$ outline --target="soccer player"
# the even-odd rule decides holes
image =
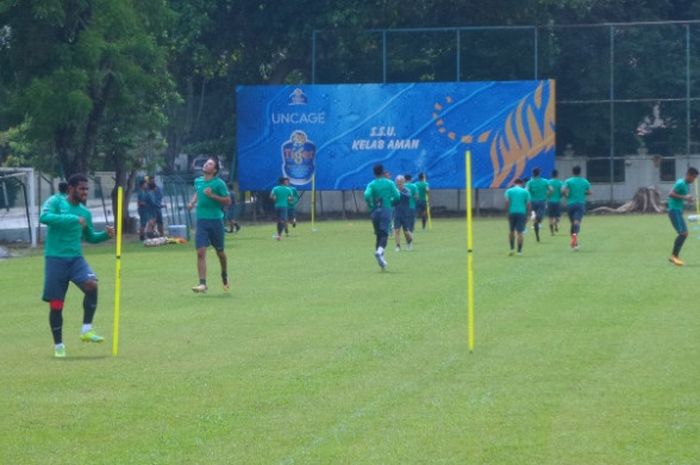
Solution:
[[[523,233],[525,230],[527,219],[531,210],[531,196],[529,191],[524,188],[524,183],[522,179],[518,178],[514,180],[514,186],[505,191],[504,195],[506,202],[506,208],[508,216],[509,228],[509,241],[510,249],[509,256],[515,255],[515,239],[517,234],[517,254],[522,256],[523,238]]]
[[[292,189],[287,184],[288,180],[285,176],[278,179],[278,185],[271,190],[270,197],[274,202],[277,218],[277,233],[274,238],[281,241],[282,233],[287,228],[288,210],[290,205],[294,199]]]
[[[403,229],[408,251],[412,249],[412,228],[415,217],[415,210],[410,208],[410,199],[414,196],[406,184],[404,176],[399,175],[395,179],[395,183],[400,195],[399,201],[395,204],[393,220],[394,226],[396,247],[394,251],[401,252],[400,239],[401,229]]]
[[[532,169],[532,176],[525,186],[530,194],[532,208],[535,214],[534,223],[534,229],[536,237],[536,241],[540,243],[540,234],[539,236],[540,225],[544,216],[548,190],[548,181],[540,177],[541,171],[539,167]]]
[[[202,167],[202,175],[194,180],[195,193],[187,206],[190,210],[196,206],[196,221],[195,244],[197,256],[197,264],[199,283],[191,289],[196,293],[204,293],[208,290],[206,278],[207,274],[206,259],[206,250],[209,245],[214,247],[220,263],[221,275],[224,291],[228,291],[230,287],[227,274],[227,257],[224,250],[224,208],[229,206],[231,200],[225,182],[217,175],[220,168],[218,158],[212,157],[207,160]]]
[[[229,195],[231,200],[226,212],[226,216],[227,224],[229,228],[229,233],[238,232],[241,228],[237,221],[237,216],[238,204],[235,191],[233,183],[229,183],[227,186],[229,191]]]
[[[414,185],[416,186],[418,193],[418,199],[416,202],[416,209],[417,215],[421,218],[422,224],[422,229],[425,229],[426,225],[427,215],[427,197],[429,190],[429,185],[426,181],[426,177],[425,173],[421,172],[418,176],[418,181]]]
[[[392,207],[395,202],[399,200],[400,194],[395,184],[391,180],[386,178],[384,169],[382,164],[376,164],[373,168],[375,179],[368,184],[365,190],[364,195],[365,201],[370,212],[376,238],[374,256],[383,272],[388,264],[384,256],[385,247],[386,248],[392,220]]]
[[[688,229],[683,217],[684,201],[692,201],[692,197],[689,193],[689,185],[693,183],[698,175],[698,170],[693,167],[689,167],[684,178],[678,179],[669,193],[668,206],[668,214],[672,224],[677,233],[672,252],[672,256],[668,259],[676,266],[683,266],[684,262],[679,257],[681,249],[688,235]]]
[[[150,204],[149,199],[148,182],[145,178],[140,181],[137,196],[137,210],[139,217],[139,237],[140,241],[144,241],[146,239],[146,235],[151,218],[149,206]]]
[[[409,230],[412,234],[414,230],[416,213],[416,203],[419,197],[418,188],[415,183],[411,182],[413,177],[409,174],[404,174],[405,183],[405,187],[409,190],[410,194],[409,201],[409,207],[411,214],[411,218],[409,221]],[[412,248],[411,244],[409,244],[409,250]]]
[[[84,294],[83,305],[84,312],[80,340],[84,342],[100,343],[105,339],[93,330],[92,324],[97,305],[98,288],[97,277],[82,255],[81,237],[91,243],[103,242],[114,236],[114,228],[107,226],[103,232],[96,232],[93,227],[91,214],[85,205],[89,189],[87,177],[81,174],[74,174],[68,180],[68,187],[66,196],[59,194],[50,197],[41,208],[40,223],[47,225],[47,232],[44,252],[45,258],[45,279],[42,299],[50,304],[49,321],[54,343],[54,356],[58,358],[66,358],[66,351],[62,336],[63,319],[62,314],[65,297],[70,281],[77,285]]]
[[[585,212],[585,205],[587,196],[591,195],[590,184],[588,180],[581,176],[581,170],[580,166],[574,166],[572,171],[573,176],[565,180],[561,192],[567,199],[567,208],[571,226],[570,230],[571,234],[571,238],[570,245],[573,250],[578,250],[578,235],[580,231],[580,225]]]
[[[297,227],[296,226],[296,214],[295,210],[297,205],[300,198],[300,195],[295,187],[290,184],[290,179],[285,177],[285,184],[292,192],[292,199],[287,210],[287,223],[285,226],[285,234],[288,235],[288,224],[291,222],[293,228]]]
[[[551,177],[548,182],[548,207],[549,227],[551,235],[554,236],[555,232],[558,232],[558,225],[561,215],[561,191],[563,183],[558,177],[558,170],[552,170]]]

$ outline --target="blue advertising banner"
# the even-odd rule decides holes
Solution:
[[[532,168],[540,166],[544,177],[554,168],[555,134],[555,81],[527,81],[383,84],[356,84],[277,86],[237,86],[237,135],[239,182],[241,190],[266,190],[273,187],[280,176],[289,177],[292,184],[301,190],[310,189],[313,175],[318,190],[363,189],[372,178],[372,165],[381,162],[392,175],[425,173],[432,189],[464,189],[464,152],[471,149],[474,188],[501,188],[509,186],[515,178],[529,176]]]

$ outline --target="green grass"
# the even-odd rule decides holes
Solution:
[[[122,306],[119,356],[111,357],[114,264],[113,245],[86,247],[86,257],[102,280],[96,324],[108,341],[100,346],[78,342],[82,295],[72,287],[66,301],[64,332],[69,358],[53,360],[47,305],[40,301],[44,261],[39,255],[0,262],[0,356],[2,371],[0,406],[0,464],[223,464],[491,464],[495,465],[700,464],[700,321],[696,293],[700,266],[700,231],[692,231],[682,254],[688,265],[678,269],[667,262],[674,235],[666,216],[661,216],[587,217],[583,224],[580,253],[568,251],[567,234],[545,235],[539,245],[528,231],[523,257],[508,257],[505,219],[478,220],[475,225],[476,349],[469,354],[466,337],[466,250],[464,221],[436,220],[432,232],[418,231],[414,252],[388,252],[389,272],[381,273],[372,255],[373,237],[369,221],[320,223],[316,234],[304,223],[279,244],[271,238],[274,226],[245,227],[238,235],[226,237],[233,291],[222,293],[214,254],[209,252],[210,292],[195,296],[189,288],[196,283],[195,255],[191,245],[147,249],[134,242],[125,246],[122,263]]]

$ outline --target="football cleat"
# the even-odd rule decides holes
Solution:
[[[204,284],[200,284],[193,287],[192,286],[192,291],[196,293],[206,293],[207,289],[208,289],[206,285]]]
[[[104,341],[104,337],[98,335],[92,330],[90,330],[80,335],[80,341],[85,342],[100,343]]]

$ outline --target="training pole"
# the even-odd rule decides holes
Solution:
[[[112,355],[116,356],[118,352],[119,320],[120,314],[120,298],[121,276],[121,255],[123,215],[123,189],[120,185],[117,190],[117,220],[115,223],[116,245],[115,285],[114,306],[113,340]]]
[[[430,231],[432,228],[431,212],[430,203],[430,193],[426,191],[426,208],[427,212],[428,228]]]
[[[315,231],[315,215],[316,201],[315,178],[315,173],[312,177],[311,202],[311,221],[312,231]]]
[[[696,178],[694,182],[695,194],[695,203],[696,215],[700,215],[700,197],[699,184],[700,184],[697,178]]]
[[[472,217],[472,181],[471,158],[471,153],[469,150],[465,152],[465,172],[466,183],[465,187],[466,203],[466,219],[467,241],[467,306],[468,328],[468,341],[469,351],[473,352],[475,343],[474,338],[474,300],[473,271],[473,240]]]

